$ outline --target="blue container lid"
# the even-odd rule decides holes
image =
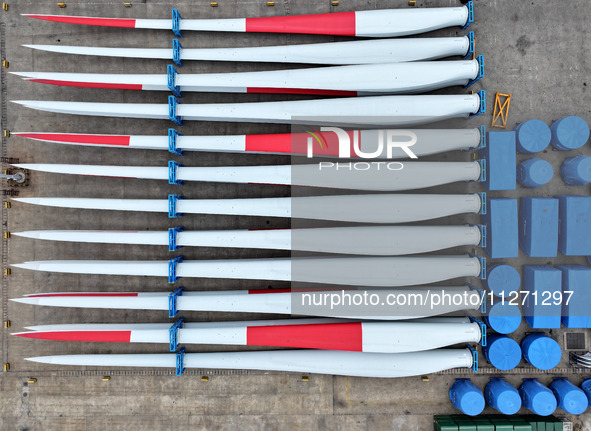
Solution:
[[[518,165],[517,174],[517,178],[520,184],[526,187],[534,188],[539,187],[551,181],[554,173],[552,165],[547,161],[536,158],[531,158],[526,160]]]
[[[591,182],[591,158],[583,155],[577,156],[566,159],[561,168],[560,173],[564,182],[570,185],[584,185]]]
[[[449,394],[453,405],[467,415],[472,416],[477,416],[482,412],[485,406],[485,400],[481,390],[468,379],[457,379],[450,389]]]
[[[486,359],[496,368],[502,370],[510,370],[515,368],[521,360],[521,349],[518,343],[514,340],[504,335],[494,334],[488,337],[487,344],[483,349]]]
[[[549,386],[556,397],[558,401],[558,407],[570,414],[577,415],[582,414],[587,409],[589,401],[583,390],[577,387],[564,378],[556,378]]]
[[[508,334],[513,332],[520,326],[522,318],[521,316],[521,312],[518,306],[510,304],[505,301],[504,303],[499,301],[494,303],[488,310],[486,315],[484,317],[488,326],[494,331],[501,334]]]
[[[581,388],[585,393],[588,399],[588,403],[591,408],[591,379],[586,379],[580,386]]]
[[[590,129],[586,122],[582,118],[575,116],[569,116],[554,122],[551,127],[552,137],[551,142],[554,147],[559,150],[567,150],[578,149],[586,143],[590,135]]]
[[[550,127],[540,120],[532,119],[520,124],[515,128],[517,145],[518,152],[523,153],[530,153],[528,154],[539,152],[543,150],[550,144],[551,136],[551,132]]]
[[[527,336],[522,342],[521,347],[525,360],[533,366],[541,370],[548,370],[557,366],[561,359],[562,353],[560,346],[555,340],[541,333],[535,333]]]
[[[487,273],[487,277],[484,281],[487,288],[495,295],[502,297],[501,293],[504,292],[505,297],[509,296],[510,292],[514,291],[518,291],[521,284],[521,278],[518,271],[514,267],[503,264],[501,265],[494,265],[490,267]]]
[[[519,389],[519,392],[523,401],[523,405],[536,414],[542,416],[547,416],[553,413],[557,407],[557,400],[552,391],[540,383],[536,380],[530,380],[524,382]]]
[[[517,390],[513,391],[507,390],[499,394],[496,400],[497,405],[496,409],[501,413],[505,415],[512,415],[517,413],[520,409],[522,405],[521,398]]]
[[[489,405],[497,410],[501,413],[507,415],[512,415],[517,413],[520,409],[522,405],[522,401],[518,391],[513,386],[506,382],[505,382],[503,378],[492,378],[485,387],[485,398]]]

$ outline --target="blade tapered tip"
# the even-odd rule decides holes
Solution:
[[[38,164],[27,164],[19,163],[17,164],[10,164],[13,166],[18,168],[30,170],[34,170],[35,168],[36,167],[40,165]]]
[[[15,264],[10,264],[11,267],[26,269],[37,270],[40,266],[38,262],[30,261],[32,262],[26,262]]]
[[[38,300],[35,298],[30,298],[24,297],[26,298],[12,298],[8,300],[10,301],[27,304],[34,305],[38,304]]]
[[[39,102],[38,101],[22,100],[12,100],[9,102],[21,105],[27,107],[31,108],[39,106]]]
[[[27,361],[49,364],[60,363],[55,361],[57,357],[55,356],[41,356],[39,357],[35,357],[23,358]]]
[[[43,201],[40,200],[40,198],[30,197],[32,198],[12,198],[11,200],[13,201],[25,203],[34,204],[39,204]]]
[[[33,338],[35,337],[31,337],[30,334],[34,334],[34,332],[19,332],[15,333],[11,333],[10,335],[16,336],[18,337],[29,338]]]
[[[12,135],[19,136],[27,136],[31,135],[32,139],[36,139],[33,136],[40,134],[39,132],[12,132],[11,130],[10,134]]]
[[[33,78],[37,76],[38,75],[34,72],[9,72],[10,74],[22,77],[31,78]]]
[[[22,232],[11,232],[11,235],[15,235],[15,236],[28,238],[39,239],[40,237],[40,231],[24,231]]]

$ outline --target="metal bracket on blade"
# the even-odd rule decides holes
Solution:
[[[169,251],[177,251],[177,250],[182,247],[177,245],[177,237],[178,233],[183,231],[185,229],[182,227],[175,227],[173,228],[169,228],[168,233],[169,231]]]
[[[181,58],[181,53],[182,45],[178,39],[173,39],[172,46],[173,44],[173,60],[175,64],[179,67],[182,67],[183,63],[182,59]]]
[[[486,112],[486,94],[485,90],[480,90],[477,94],[479,95],[480,101],[480,106],[477,112],[476,113],[472,113],[468,116],[472,117],[480,115]]]
[[[479,146],[474,150],[480,150],[485,148],[486,146],[486,127],[487,126],[483,125],[479,127],[480,133],[480,142]]]
[[[478,81],[484,77],[484,62],[483,55],[480,55],[475,58],[478,62],[479,66],[478,68],[478,72],[477,76],[473,79],[472,78],[464,88],[468,88]]]
[[[177,105],[181,103],[176,98],[176,97],[172,95],[171,94],[168,98],[168,104],[169,110],[168,114],[171,121],[180,126],[184,125],[183,124],[183,121],[181,117],[177,115]]]
[[[473,1],[469,1],[466,5],[466,6],[468,10],[468,18],[466,24],[461,28],[463,29],[467,29],[474,21],[474,11],[473,6],[474,8]]]
[[[172,30],[174,34],[178,37],[182,37],[182,33],[180,29],[180,21],[182,17],[176,8],[172,8]]]
[[[179,345],[178,340],[179,329],[183,328],[185,320],[184,317],[180,317],[177,321],[173,323],[169,330],[169,348],[170,352],[174,352],[178,349]]]
[[[476,161],[480,164],[480,175],[478,180],[476,181],[481,182],[485,182],[487,178],[487,173],[486,166],[487,160],[485,159],[480,159]]]
[[[173,283],[179,280],[181,278],[177,276],[177,268],[178,264],[182,262],[184,260],[184,256],[177,256],[177,257],[170,260],[169,259],[168,268],[168,281],[169,283]]]
[[[475,290],[479,292],[481,299],[480,307],[478,311],[479,311],[483,314],[486,313],[487,308],[486,305],[486,298],[487,292],[483,289],[479,288],[474,285],[470,283],[465,284],[472,290]]]
[[[176,77],[178,73],[177,69],[173,66],[171,65],[167,65],[167,85],[169,89],[176,97],[181,98],[183,97],[183,94],[178,85],[176,85]]]
[[[183,216],[185,214],[179,213],[177,211],[177,206],[178,200],[183,199],[184,197],[180,195],[176,195],[172,194],[168,196],[168,207],[169,211],[168,214],[169,218],[174,218]]]
[[[183,346],[176,354],[176,376],[181,376],[185,370],[184,365],[184,358],[186,351],[186,350]]]
[[[467,59],[471,57],[475,52],[475,35],[473,31],[470,31],[467,36],[469,40],[469,47],[464,59]]]
[[[472,323],[476,323],[479,324],[480,329],[481,333],[481,339],[479,343],[483,347],[487,345],[487,325],[483,322],[475,317],[469,314],[467,314],[468,319],[469,318]]]
[[[477,194],[479,194],[481,201],[481,208],[478,214],[483,215],[487,214],[487,196],[486,192],[480,192]]]
[[[184,155],[183,151],[177,148],[177,138],[182,135],[182,134],[174,129],[170,128],[168,130],[168,148],[169,152],[170,152],[177,155],[182,156]]]
[[[185,287],[181,286],[180,287],[176,289],[172,292],[169,295],[169,318],[175,318],[178,313],[177,306],[177,302],[178,296],[182,296],[183,290],[184,292],[184,288]]]
[[[473,361],[472,367],[471,367],[473,372],[478,372],[478,353],[476,349],[469,345],[466,345],[466,346],[470,351],[472,353]]]
[[[183,165],[175,161],[169,161],[168,164],[169,173],[168,178],[168,183],[172,185],[182,185],[184,181],[177,179],[178,168],[183,166]]]
[[[483,280],[486,279],[487,268],[486,263],[486,259],[485,257],[469,253],[469,256],[477,258],[480,262],[480,273],[479,278]]]

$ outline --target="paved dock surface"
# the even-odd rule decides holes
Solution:
[[[7,299],[35,292],[78,291],[170,291],[166,279],[62,274],[15,269],[2,279],[3,320],[11,320],[12,327],[2,329],[2,363],[10,363],[10,371],[0,374],[0,430],[165,430],[174,429],[235,430],[431,430],[433,414],[455,413],[447,394],[455,378],[470,377],[481,389],[492,376],[502,375],[481,357],[481,372],[476,376],[464,368],[429,376],[429,382],[417,377],[398,379],[373,379],[310,375],[307,381],[299,374],[206,370],[189,370],[180,378],[171,370],[69,368],[26,362],[25,357],[58,354],[167,352],[167,346],[58,342],[25,339],[9,336],[29,325],[84,322],[168,322],[165,312],[64,309],[9,303]],[[224,0],[214,9],[206,2],[141,0],[128,9],[120,2],[76,1],[59,10],[55,1],[9,1],[9,11],[0,11],[2,57],[11,64],[1,72],[2,128],[20,132],[31,131],[165,135],[171,123],[167,121],[84,117],[44,113],[13,104],[9,100],[42,100],[165,103],[168,93],[59,87],[25,82],[7,71],[37,71],[115,73],[164,73],[168,61],[71,56],[32,50],[20,45],[29,44],[165,48],[171,46],[172,32],[79,26],[27,19],[18,14],[31,13],[140,18],[169,18],[171,7],[177,7],[184,18],[217,18],[314,13],[408,7],[405,0],[344,0],[335,8],[326,0],[279,0],[270,8],[265,1]],[[470,29],[476,32],[477,53],[485,56],[485,77],[472,90],[487,89],[487,114],[473,119],[449,121],[429,127],[466,128],[490,125],[495,91],[512,94],[507,131],[527,119],[537,118],[548,123],[568,115],[580,115],[591,124],[591,58],[588,54],[590,10],[588,0],[554,1],[477,0],[475,9],[476,21]],[[288,219],[218,216],[189,216],[171,221],[166,215],[50,208],[13,203],[10,209],[2,208],[4,232],[44,229],[162,230],[179,225],[192,229],[253,229],[290,227]],[[159,181],[72,176],[30,172],[28,187],[17,188],[20,197],[39,196],[137,198],[164,198],[170,193],[179,193],[188,198],[289,197],[291,189],[282,186],[191,183],[178,187]],[[172,158],[188,166],[275,164],[291,163],[288,156],[188,153],[181,159],[166,152],[65,146],[13,137],[2,137],[2,156],[18,158],[20,162],[143,165],[162,166]],[[163,247],[37,241],[13,236],[2,240],[3,265],[31,260],[92,259],[166,260],[176,256]],[[330,36],[184,32],[182,41],[184,48],[280,45],[348,40]],[[561,152],[549,148],[538,156],[553,163],[555,179],[539,189],[491,193],[490,197],[551,196],[562,194],[589,194],[589,187],[565,186],[557,172],[565,157],[591,153],[589,144],[579,151]],[[588,330],[552,330],[565,352],[559,368],[544,373],[522,364],[504,376],[515,386],[525,377],[538,377],[546,385],[555,376],[566,375],[577,385],[585,375],[569,367],[564,339],[566,331],[586,333],[586,351],[591,345]],[[179,130],[185,135],[202,135],[289,132],[289,126],[253,124],[189,122]],[[223,72],[287,69],[307,66],[276,64],[209,62],[186,62],[180,73]],[[186,259],[280,257],[289,255],[280,251],[214,248],[183,248]],[[238,280],[190,279],[181,282],[189,290],[245,289],[287,287],[287,283]],[[186,93],[183,103],[239,102],[302,99],[309,96]],[[183,313],[188,321],[238,320],[276,317],[205,312]],[[585,263],[584,258],[531,259],[522,254],[512,265]],[[461,183],[419,192],[465,193],[481,191],[481,185]],[[457,0],[418,0],[417,7],[460,6]],[[443,224],[477,223],[477,216],[457,216],[436,221]],[[188,352],[240,350],[236,347],[191,345]],[[469,153],[452,153],[429,158],[450,161],[470,160]],[[584,430],[591,430],[591,414],[570,418]],[[465,35],[466,31],[454,27],[428,35],[447,36]],[[519,342],[530,329],[524,322],[513,336]],[[468,91],[458,87],[437,92],[443,94],[459,94]],[[472,251],[464,247],[445,251],[453,255]]]

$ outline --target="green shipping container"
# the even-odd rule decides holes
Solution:
[[[456,423],[452,420],[450,416],[446,415],[438,415],[434,417],[434,431],[458,431],[458,427]]]
[[[483,417],[476,417],[472,419],[476,426],[477,431],[495,431],[494,429],[494,425],[487,418]]]

